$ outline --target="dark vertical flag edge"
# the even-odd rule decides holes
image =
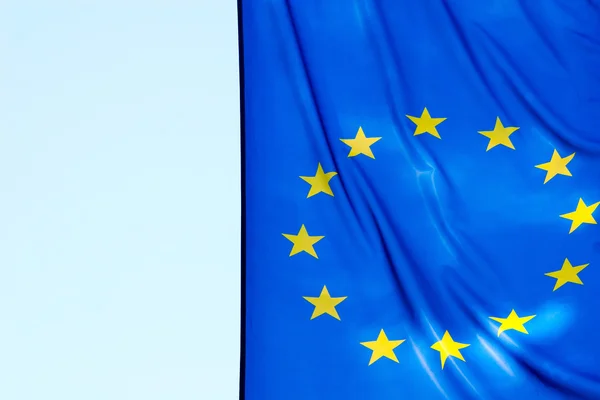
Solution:
[[[245,144],[245,108],[244,65],[243,29],[242,4],[242,0],[237,0],[238,43],[239,73],[240,125],[240,139],[241,205],[241,245],[240,250],[241,272],[240,331],[240,359],[239,382],[239,399],[244,400],[245,398],[246,338],[246,197],[246,172],[245,153],[246,149]]]

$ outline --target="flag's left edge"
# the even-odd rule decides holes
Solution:
[[[240,330],[240,353],[239,376],[239,400],[245,400],[245,380],[246,358],[246,172],[245,119],[245,89],[243,23],[243,0],[237,0],[237,16],[239,67],[239,90],[240,112],[240,138],[241,198],[241,236],[240,257],[241,265]]]

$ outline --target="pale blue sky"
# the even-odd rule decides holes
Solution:
[[[131,1],[48,1],[4,0],[0,2],[0,318],[0,400],[237,399],[238,388],[239,324],[239,130],[236,2],[232,1],[197,0]]]

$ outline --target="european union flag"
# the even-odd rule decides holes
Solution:
[[[242,397],[248,400],[600,399],[600,165],[600,2],[590,0],[240,0],[244,197]]]

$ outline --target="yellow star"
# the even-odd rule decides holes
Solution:
[[[351,147],[348,157],[353,157],[362,154],[374,159],[375,158],[370,147],[374,143],[381,139],[381,137],[373,137],[367,138],[364,133],[362,127],[359,127],[358,131],[354,139],[340,139],[342,142]]]
[[[529,334],[523,325],[535,317],[535,315],[524,317],[519,317],[513,308],[507,318],[488,317],[496,322],[500,322],[501,324],[498,330],[498,337],[503,331],[510,330],[515,330],[522,333]]]
[[[515,148],[510,139],[510,135],[520,128],[516,127],[504,127],[499,117],[497,117],[494,129],[493,131],[480,131],[477,132],[490,139],[486,151],[488,151],[494,147],[498,145],[503,145],[514,150]]]
[[[287,234],[283,234],[284,237],[289,240],[293,243],[293,247],[289,255],[290,257],[303,251],[306,252],[316,258],[318,257],[313,247],[317,242],[324,238],[324,236],[309,236],[309,235],[303,223],[297,235]]]
[[[337,175],[337,172],[331,172],[325,173],[320,163],[318,163],[318,167],[315,176],[300,176],[300,178],[309,183],[311,187],[307,197],[308,198],[322,192],[327,194],[331,196],[334,196],[332,191],[329,185],[329,181],[335,176]]]
[[[566,214],[560,215],[560,217],[571,220],[572,222],[569,234],[576,230],[580,225],[584,223],[591,224],[597,224],[597,223],[592,215],[600,203],[600,202],[597,202],[588,206],[584,202],[580,197],[577,207],[575,211]]]
[[[566,258],[561,269],[561,270],[550,272],[544,275],[557,279],[553,291],[555,291],[567,283],[571,283],[583,285],[583,283],[577,274],[584,269],[590,264],[586,264],[577,266],[572,266],[569,260]]]
[[[550,161],[546,163],[540,164],[534,167],[547,171],[545,179],[544,184],[546,183],[558,174],[568,176],[572,176],[571,172],[568,170],[567,165],[574,157],[575,153],[572,154],[563,158],[559,154],[555,148],[552,156]]]
[[[315,306],[315,308],[311,317],[311,320],[321,315],[326,314],[330,315],[340,321],[340,318],[335,307],[347,298],[347,296],[343,297],[332,298],[327,289],[324,285],[322,291],[319,297],[302,297],[310,303]]]
[[[442,139],[437,131],[436,126],[447,119],[445,118],[432,118],[429,113],[426,107],[425,107],[420,117],[416,117],[408,115],[406,115],[411,121],[417,125],[415,129],[414,136],[416,136],[424,133],[428,133],[435,137]]]
[[[383,329],[382,328],[376,341],[363,342],[359,343],[373,351],[369,364],[370,365],[382,357],[385,357],[394,361],[398,363],[399,362],[393,350],[406,340],[394,340],[390,341],[387,337]]]
[[[451,356],[455,357],[463,361],[465,361],[461,353],[460,354],[460,349],[466,348],[471,345],[467,344],[459,343],[454,341],[448,331],[446,331],[443,336],[442,340],[435,343],[431,346],[431,348],[440,352],[441,361],[442,369],[443,369],[447,358]]]

